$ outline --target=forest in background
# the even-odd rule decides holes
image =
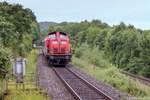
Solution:
[[[71,40],[72,48],[74,52],[73,57],[73,61],[76,62],[82,67],[86,65],[89,66],[86,68],[90,70],[90,66],[95,66],[101,70],[97,72],[98,77],[102,77],[106,81],[111,84],[115,85],[123,90],[127,91],[130,94],[137,96],[149,95],[149,89],[142,88],[138,85],[132,84],[129,81],[129,84],[121,84],[127,82],[124,77],[121,76],[118,69],[122,69],[133,73],[145,76],[150,78],[150,30],[143,30],[135,28],[133,25],[127,25],[122,22],[118,25],[110,26],[106,23],[99,20],[95,20],[89,21],[86,20],[81,22],[67,22],[57,23],[53,22],[49,23],[42,23],[44,27],[41,27],[42,35],[43,40],[48,32],[57,31],[61,31],[69,33]],[[40,26],[36,19],[36,17],[33,12],[29,8],[25,8],[19,4],[10,4],[6,2],[0,2],[0,84],[1,86],[1,81],[10,70],[10,66],[11,64],[10,59],[18,57],[26,57],[31,59],[35,61],[35,62],[30,61],[29,65],[32,70],[33,65],[36,61],[31,57],[35,58],[37,57],[29,53],[32,49],[32,44],[36,41],[40,40],[39,32],[40,34]],[[114,71],[117,80],[120,79],[119,82],[111,78],[113,71]],[[112,65],[118,68],[112,71],[112,67],[108,67]],[[102,69],[104,67],[110,70]],[[117,75],[118,73],[121,77],[118,77]],[[82,58],[83,62],[80,62]],[[84,63],[88,61],[90,63]],[[105,77],[101,76],[105,75]]]
[[[103,51],[108,61],[114,65],[119,68],[133,73],[136,74],[142,75],[146,77],[150,77],[150,30],[143,30],[135,28],[133,25],[127,25],[122,22],[118,25],[110,26],[106,23],[103,22],[99,20],[94,20],[90,21],[84,20],[86,21],[78,22],[79,23],[73,22],[63,22],[58,24],[50,25],[48,29],[49,30],[42,30],[43,36],[42,36],[44,40],[44,38],[48,32],[57,31],[61,31],[69,33],[71,40],[72,48],[75,49],[75,53],[79,47],[83,44],[88,44],[90,50],[91,49],[98,48],[100,52]],[[78,54],[76,55],[81,55],[78,50]]]
[[[86,21],[78,22],[68,22],[56,23],[49,26],[48,30],[44,30],[42,31],[43,35],[43,39],[46,36],[47,32],[57,31],[61,31],[69,33],[70,35],[71,40],[72,48],[75,49],[79,47],[84,43],[88,44],[89,48],[98,48],[99,50],[104,52],[108,61],[115,65],[117,67],[130,72],[148,77],[150,77],[150,30],[143,30],[135,28],[133,25],[126,25],[122,22],[118,25],[110,26],[106,23],[102,22],[99,20],[93,20],[89,22],[90,21],[84,20]],[[10,66],[10,58],[17,57],[15,56],[20,56],[25,57],[27,54],[32,48],[32,42],[39,39],[39,35],[40,31],[39,26],[36,20],[36,17],[32,11],[28,8],[24,8],[22,5],[18,4],[9,4],[6,2],[0,2],[0,73],[2,78],[4,73],[4,72],[8,71],[8,67]]]
[[[22,5],[18,4],[10,4],[6,2],[0,2],[0,79],[3,79],[5,75],[9,70],[10,66],[10,59],[17,57],[26,57],[28,53],[32,50],[32,42],[38,39],[39,39],[39,33],[40,31],[39,26],[37,22],[36,17],[32,11],[28,8],[24,8]]]

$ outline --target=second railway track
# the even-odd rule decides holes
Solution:
[[[71,93],[74,97],[75,99],[80,100],[114,100],[114,99],[100,90],[98,89],[93,85],[87,81],[82,77],[77,75],[76,73],[72,71],[68,68],[64,67],[65,68],[59,67],[53,67],[53,71],[54,70],[56,74],[61,80],[65,85],[67,88]]]
[[[137,80],[142,83],[146,85],[150,86],[150,79],[148,78],[147,78],[133,74],[125,71],[122,71],[122,73],[123,73],[133,78],[133,79]]]

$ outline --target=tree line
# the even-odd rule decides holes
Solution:
[[[143,30],[135,28],[133,25],[127,25],[122,22],[118,25],[110,26],[106,23],[102,22],[99,20],[93,20],[90,22],[86,20],[78,23],[73,23],[63,22],[56,25],[51,25],[48,30],[48,32],[55,31],[61,31],[69,33],[70,35],[72,46],[73,48],[77,48],[81,46],[84,43],[88,44],[90,48],[95,48],[95,47],[99,48],[100,51],[104,51],[105,54],[109,61],[117,67],[130,72],[137,74],[143,75],[147,77],[150,77],[150,30]],[[46,30],[43,35],[43,37],[47,34]]]
[[[39,37],[39,26],[36,20],[36,17],[32,11],[28,8],[24,8],[22,5],[18,4],[10,4],[6,2],[0,2],[0,73],[1,79],[9,69],[10,67],[10,59],[21,56],[21,57],[25,57],[32,48],[32,41],[38,39]]]

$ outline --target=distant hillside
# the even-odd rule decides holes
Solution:
[[[40,28],[42,30],[47,30],[50,25],[53,25],[58,23],[52,22],[44,21],[46,22],[39,22]]]

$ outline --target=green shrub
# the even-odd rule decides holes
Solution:
[[[97,48],[91,49],[87,46],[82,46],[77,49],[79,50],[83,50],[85,51],[80,51],[81,54],[83,54],[78,57],[74,56],[73,59],[72,63],[86,71],[97,79],[105,82],[112,85],[112,86],[116,88],[133,96],[142,97],[150,96],[150,87],[144,85],[139,83],[140,82],[131,79],[120,72],[118,68],[113,65],[108,61],[107,61],[105,56],[103,52],[98,50]]]
[[[86,44],[82,44],[79,48],[76,48],[75,53],[75,57],[83,59],[87,61],[88,62],[89,62],[95,66],[104,67],[105,67],[109,64],[107,62],[109,61],[104,60],[105,56],[104,52],[99,50],[98,47],[92,48],[91,48],[85,43]]]
[[[7,48],[2,47],[4,46],[0,46],[0,79],[4,78],[4,77],[9,70],[10,68],[10,50]]]
[[[28,73],[32,73],[36,71],[36,66],[38,54],[38,50],[34,49],[29,53],[31,54],[28,54],[27,59],[27,71]]]
[[[34,49],[28,54],[27,59],[26,73],[28,74],[27,76],[29,77],[25,77],[27,81],[28,80],[33,80],[33,77],[34,79],[36,72],[35,74],[37,65],[35,64],[37,64],[38,50]],[[30,73],[31,74],[29,74],[29,73]]]

